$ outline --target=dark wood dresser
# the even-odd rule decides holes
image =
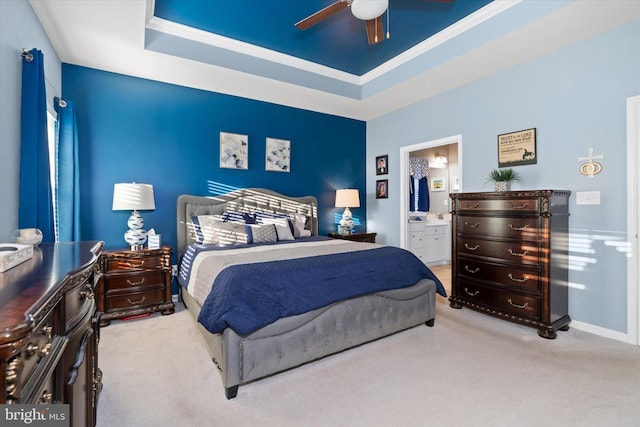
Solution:
[[[493,316],[536,328],[540,337],[555,339],[557,330],[567,330],[571,320],[568,313],[568,202],[571,191],[547,190],[480,193],[452,193],[453,232],[452,237],[452,294],[450,298],[450,307],[459,308],[465,306]]]
[[[164,314],[173,314],[175,307],[171,295],[171,265],[172,247],[164,246],[158,249],[145,249],[138,251],[125,250],[117,251],[104,251],[100,259],[99,268],[102,274],[98,283],[97,300],[98,309],[101,313],[101,326],[106,326],[110,324],[110,320],[160,311]]]
[[[70,426],[82,427],[95,425],[97,400],[102,386],[102,374],[98,367],[99,317],[94,299],[94,287],[97,277],[95,266],[102,250],[103,242],[93,242],[43,244],[35,248],[31,259],[0,274],[0,378],[1,384],[0,403],[15,404],[70,404]]]

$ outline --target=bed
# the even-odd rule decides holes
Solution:
[[[177,232],[179,263],[178,280],[182,300],[202,332],[213,360],[220,371],[227,399],[235,398],[241,385],[421,324],[434,326],[436,293],[447,296],[441,283],[413,254],[402,249],[369,243],[354,242],[318,236],[318,207],[316,197],[289,197],[267,189],[247,188],[212,197],[181,195],[177,201]],[[215,229],[213,233],[205,225],[209,220]],[[402,271],[395,271],[397,264]],[[277,239],[273,240],[274,229]]]

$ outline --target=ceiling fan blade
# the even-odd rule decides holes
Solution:
[[[348,7],[348,2],[345,0],[340,0],[330,5],[310,16],[302,20],[295,24],[296,27],[301,30],[305,30],[314,25]]]
[[[384,38],[381,16],[371,20],[366,20],[366,26],[368,42],[371,45],[381,42]]]

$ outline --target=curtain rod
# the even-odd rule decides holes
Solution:
[[[30,53],[29,49],[25,48],[23,48],[21,54],[21,56],[25,58],[27,62],[31,62],[33,59],[33,54]]]

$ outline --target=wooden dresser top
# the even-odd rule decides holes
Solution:
[[[56,299],[56,295],[61,295],[60,290],[68,278],[96,263],[104,242],[96,241],[42,244],[34,249],[32,258],[0,274],[0,344],[15,340],[17,336],[32,327],[30,316]]]

